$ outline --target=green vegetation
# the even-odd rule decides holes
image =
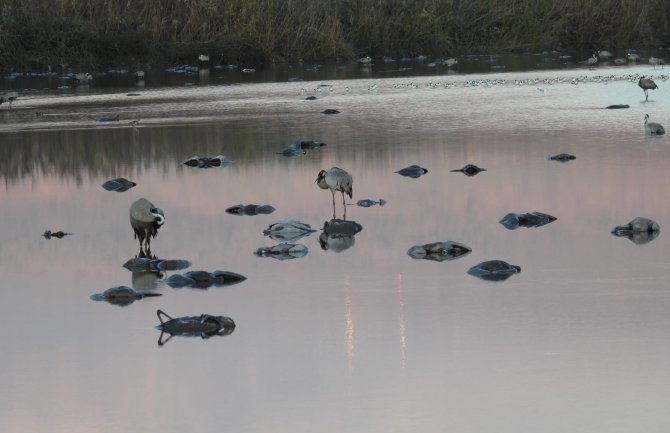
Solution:
[[[554,48],[579,49],[657,46],[670,40],[670,3],[666,0],[311,0],[2,0],[0,7],[0,69],[44,67],[48,64],[91,68],[121,65],[136,67],[146,64],[194,63],[198,54],[209,53],[213,62],[275,62],[303,60],[307,62],[361,56],[406,55],[422,53],[440,56],[448,56],[480,50],[499,51]]]

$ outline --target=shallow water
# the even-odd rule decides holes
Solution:
[[[666,137],[645,137],[642,117],[667,124],[668,102],[664,71],[640,67],[566,71],[149,89],[131,98],[132,88],[110,93],[83,90],[73,97],[38,92],[0,111],[0,205],[0,314],[5,324],[0,333],[5,348],[0,371],[0,429],[4,432],[262,431],[321,432],[566,432],[665,432],[670,424],[670,341],[669,242],[665,234],[642,246],[610,234],[611,229],[640,215],[654,219],[664,229],[669,226],[670,146]],[[342,252],[321,249],[318,232],[298,241],[310,249],[305,257],[284,261],[253,256],[256,248],[276,244],[261,233],[269,224],[290,217],[320,228],[333,214],[330,194],[314,185],[318,171],[339,165],[354,176],[354,200],[384,198],[385,207],[347,207],[347,218],[364,226]],[[192,270],[237,272],[249,278],[240,284],[203,290],[167,287],[163,275],[134,275],[121,266],[140,251],[128,221],[128,206],[138,197],[147,197],[165,211],[166,223],[152,243],[152,252],[160,258],[190,260]],[[157,308],[175,317],[205,313],[229,316],[238,324],[231,335],[206,339],[177,336],[158,348]],[[412,246],[448,239],[471,246],[472,253],[453,261],[412,260],[405,252]],[[89,296],[120,284],[163,294],[122,307],[92,301]],[[501,282],[483,281],[465,273],[471,266],[495,258],[521,267],[521,273]],[[559,218],[544,227],[507,230],[498,221],[508,213],[536,211]],[[225,155],[235,162],[224,168],[194,169],[180,163],[192,155]],[[288,158],[275,154],[299,137],[328,143],[300,157]],[[239,204],[269,204],[277,209],[270,215],[235,216],[224,209]],[[104,191],[102,183],[117,176],[132,179],[138,186],[122,193]],[[646,103],[635,74],[653,75],[659,86]],[[415,163],[429,171],[416,180],[393,173]],[[448,171],[469,163],[489,169],[473,177]],[[565,165],[545,158],[563,151],[578,157]],[[40,237],[47,229],[74,233],[61,239]],[[630,104],[627,110],[602,110],[609,104]],[[97,122],[100,117],[117,114],[120,122]],[[325,108],[336,108],[340,115],[320,115]],[[336,213],[342,217],[341,196],[337,193]]]

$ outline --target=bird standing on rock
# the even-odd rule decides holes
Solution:
[[[638,83],[639,87],[643,89],[644,93],[645,93],[646,101],[648,101],[648,90],[653,90],[658,88],[656,84],[652,79],[646,78],[644,77],[646,76],[641,76],[639,81]]]
[[[147,251],[149,251],[151,238],[156,237],[158,230],[165,222],[165,218],[163,210],[155,206],[148,199],[141,198],[133,202],[130,208],[130,223],[135,234],[135,238],[139,240],[141,249],[145,243]]]
[[[335,191],[340,191],[342,194],[345,219],[346,219],[346,205],[344,196],[345,192],[351,199],[353,192],[352,187],[353,183],[353,179],[351,175],[343,169],[337,167],[333,167],[328,170],[321,170],[318,175],[316,181],[317,185],[322,189],[330,189],[332,194],[333,202],[333,218],[335,218],[335,198],[334,200]]]

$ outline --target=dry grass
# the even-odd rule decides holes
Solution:
[[[625,48],[631,46],[654,46],[667,42],[670,37],[670,2],[664,0],[359,0],[3,0],[0,10],[0,69],[32,67],[48,64],[69,64],[75,66],[98,67],[123,64],[133,66],[149,63],[191,62],[199,53],[208,52],[214,61],[230,62],[245,61],[269,62],[291,60],[313,61],[369,55],[374,56],[425,53],[444,56],[477,50],[508,50],[532,48]]]

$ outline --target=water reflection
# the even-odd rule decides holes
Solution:
[[[452,241],[446,241],[442,242],[437,242],[414,246],[407,251],[407,254],[414,259],[422,259],[436,261],[440,262],[445,261],[449,261],[457,259],[471,253],[472,249],[464,244]]]
[[[513,213],[509,213],[502,218],[499,222],[506,228],[510,230],[514,230],[520,227],[530,228],[543,226],[557,220],[557,217],[540,212],[530,212],[522,214]]]
[[[254,253],[257,257],[271,257],[281,261],[304,257],[308,253],[308,249],[305,245],[284,242],[270,247],[258,247]]]
[[[61,239],[66,236],[72,235],[72,233],[64,232],[60,230],[56,231],[47,230],[40,236],[42,236],[46,239],[51,239],[52,237],[56,238]]]
[[[238,205],[232,206],[226,209],[226,213],[241,216],[266,215],[271,213],[275,211],[275,207],[268,205],[260,205],[252,204],[246,205],[240,204]]]
[[[308,236],[317,230],[312,229],[310,225],[296,220],[289,219],[285,219],[272,224],[266,229],[263,232],[264,235],[269,237],[274,240],[282,242],[294,242],[304,237]]]
[[[334,218],[334,219],[325,222],[321,233],[319,236],[319,242],[322,249],[339,253],[352,247],[355,243],[355,235],[360,232],[363,228],[362,226],[354,221],[343,220]]]
[[[173,318],[161,310],[157,310],[157,315],[160,321],[156,328],[161,331],[158,341],[158,345],[162,346],[174,336],[191,337],[199,337],[203,339],[207,339],[214,336],[224,336],[229,335],[235,330],[236,324],[230,317],[222,316],[215,316],[207,314],[202,314],[199,316],[189,316]],[[169,334],[169,338],[163,339],[164,334]]]
[[[137,291],[125,286],[120,286],[116,287],[110,288],[101,293],[95,294],[90,296],[90,299],[96,301],[105,301],[113,305],[122,306],[127,306],[146,297],[152,297],[163,296],[159,293],[150,293]]]
[[[521,268],[519,266],[513,265],[501,260],[490,260],[474,266],[467,271],[467,273],[478,278],[489,281],[504,281],[513,275],[521,272]]]
[[[202,271],[190,271],[183,275],[177,274],[172,275],[166,280],[166,284],[173,288],[179,289],[182,288],[190,288],[204,290],[211,287],[222,287],[240,283],[247,279],[245,276],[233,272],[225,271],[216,271],[212,272]]]

